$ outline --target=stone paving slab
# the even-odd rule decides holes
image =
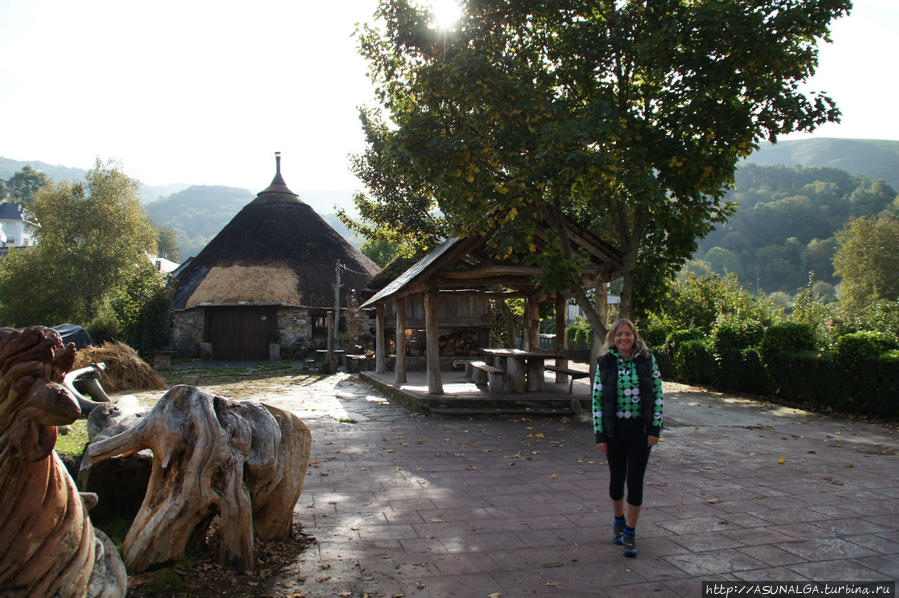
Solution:
[[[516,417],[485,419],[413,415],[348,375],[340,374],[258,399],[296,412],[313,433],[312,463],[294,516],[318,542],[302,553],[297,563],[267,581],[271,596],[451,596],[455,597],[582,596],[700,596],[701,581],[726,580],[787,581],[896,580],[899,555],[899,472],[897,434],[887,427],[821,416],[712,393],[693,392],[671,385],[666,390],[666,424],[662,441],[652,452],[638,534],[639,558],[626,560],[610,539],[610,509],[607,497],[608,471],[603,456],[596,451],[589,421],[566,418]]]

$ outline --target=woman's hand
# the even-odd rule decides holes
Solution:
[[[607,453],[607,443],[603,442],[601,443],[597,443],[597,449],[604,454]]]
[[[659,440],[660,439],[656,436],[651,435],[647,437],[647,443],[648,447],[651,447],[657,444]]]

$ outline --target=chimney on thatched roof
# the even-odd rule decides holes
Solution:
[[[345,240],[307,204],[287,187],[280,170],[280,152],[276,152],[276,173],[270,185],[240,211],[176,278],[173,306],[176,310],[207,306],[264,305],[279,305],[309,308],[333,308],[335,268],[338,261],[344,267],[341,283],[341,296],[349,289],[364,289],[371,276],[379,271],[379,267]],[[347,305],[342,296],[341,305]]]

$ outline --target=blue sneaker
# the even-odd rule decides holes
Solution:
[[[635,536],[635,531],[631,531],[625,530],[622,535],[624,548],[623,553],[625,557],[632,558],[637,557],[637,552]]]
[[[625,529],[625,518],[620,519],[615,517],[613,521],[613,543],[617,545],[624,545],[623,536]]]

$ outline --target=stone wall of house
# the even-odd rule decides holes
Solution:
[[[172,314],[172,328],[171,333],[172,344],[175,350],[179,354],[187,354],[192,355],[196,353],[198,344],[204,340],[205,326],[204,309],[188,309],[190,310],[176,311]]]
[[[279,307],[277,311],[277,324],[279,332],[279,341],[283,354],[293,355],[301,348],[303,344],[310,340],[312,335],[312,325],[308,310],[294,307]]]

